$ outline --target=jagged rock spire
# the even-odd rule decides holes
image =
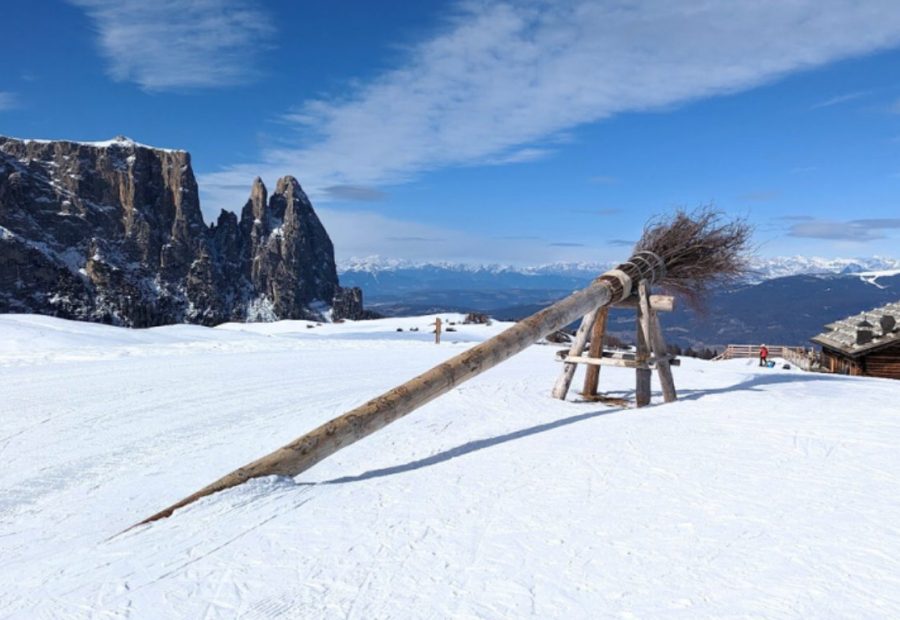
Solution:
[[[26,141],[0,137],[0,227],[0,312],[33,312],[136,326],[144,326],[185,321],[211,324],[253,316],[269,318],[319,318],[313,307],[318,301],[330,305],[339,289],[331,241],[297,179],[287,176],[279,179],[270,198],[261,178],[254,179],[239,222],[231,212],[223,212],[213,226],[204,223],[188,152],[157,149],[120,139],[104,143]]]

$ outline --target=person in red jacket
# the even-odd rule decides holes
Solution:
[[[759,365],[762,367],[767,366],[768,362],[767,357],[768,359],[768,350],[765,344],[761,344],[759,352]]]

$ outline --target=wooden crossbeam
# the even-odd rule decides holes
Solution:
[[[667,295],[650,295],[650,302],[651,308],[657,312],[670,312],[674,310],[674,297]],[[632,295],[624,300],[613,304],[612,307],[617,308],[637,308],[639,305],[639,295]]]
[[[564,363],[583,364],[594,367],[606,366],[623,367],[630,368],[645,367],[649,368],[657,364],[660,360],[653,356],[649,357],[642,363],[633,358],[621,357],[606,357],[598,358],[586,356],[566,356],[557,360]],[[664,356],[662,361],[666,361],[672,366],[680,366],[680,360],[671,356]]]

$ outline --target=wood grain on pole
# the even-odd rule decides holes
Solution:
[[[594,308],[583,317],[569,350],[569,356],[580,356],[584,351],[593,326],[596,320],[598,313],[598,309]],[[566,398],[578,364],[570,363],[566,363],[563,368],[557,381],[552,391],[553,398],[563,400]]]
[[[649,317],[643,310],[644,300],[640,300],[637,310],[636,325],[636,360],[645,364],[649,357],[648,341],[649,323]],[[651,403],[651,372],[649,368],[639,366],[636,370],[636,377],[635,398],[637,407],[642,407]],[[639,297],[646,294],[646,290],[639,288]]]
[[[656,365],[661,387],[663,392],[664,402],[672,402],[677,399],[677,395],[666,345],[658,316],[648,303],[646,311],[649,317],[649,332],[651,345],[654,355],[658,361]]]
[[[599,310],[594,322],[590,338],[589,357],[594,358],[601,358],[603,350],[603,343],[609,312],[609,307],[605,306]],[[583,392],[584,397],[589,397],[597,395],[598,389],[600,369],[600,365],[588,365],[586,368]]]
[[[650,303],[649,284],[643,280],[639,285],[639,291],[638,295],[642,320],[643,331],[646,338],[645,342],[649,347],[658,361],[656,366],[664,396],[665,403],[675,401],[676,396],[674,384],[665,343],[659,324],[658,318]]]
[[[629,368],[636,368],[640,367],[647,368],[653,368],[657,362],[656,358],[651,356],[646,362],[639,363],[635,359],[611,357],[594,358],[583,356],[566,356],[558,361],[578,364],[602,366],[609,366]],[[680,366],[680,359],[669,359],[670,366]]]
[[[650,296],[650,302],[651,308],[658,312],[671,312],[674,308],[674,297],[669,295],[661,295],[655,294]],[[632,295],[626,299],[610,305],[614,308],[637,308],[639,304],[638,295]]]
[[[142,521],[138,525],[170,516],[175,510],[213,493],[236,486],[253,478],[272,475],[296,476],[341,449],[371,434],[415,410],[456,386],[522,351],[538,340],[602,306],[609,304],[623,288],[616,289],[614,276],[601,276],[584,289],[519,322],[492,338],[450,359],[403,384],[324,424],[273,452],[224,476],[196,492]]]

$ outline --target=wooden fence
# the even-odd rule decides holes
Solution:
[[[781,345],[767,345],[769,358],[773,358],[780,357],[808,371],[810,364],[809,356],[807,350],[801,347],[792,347]],[[723,352],[714,359],[717,360],[723,360],[743,358],[758,358],[760,349],[759,345],[740,344],[729,344]]]

